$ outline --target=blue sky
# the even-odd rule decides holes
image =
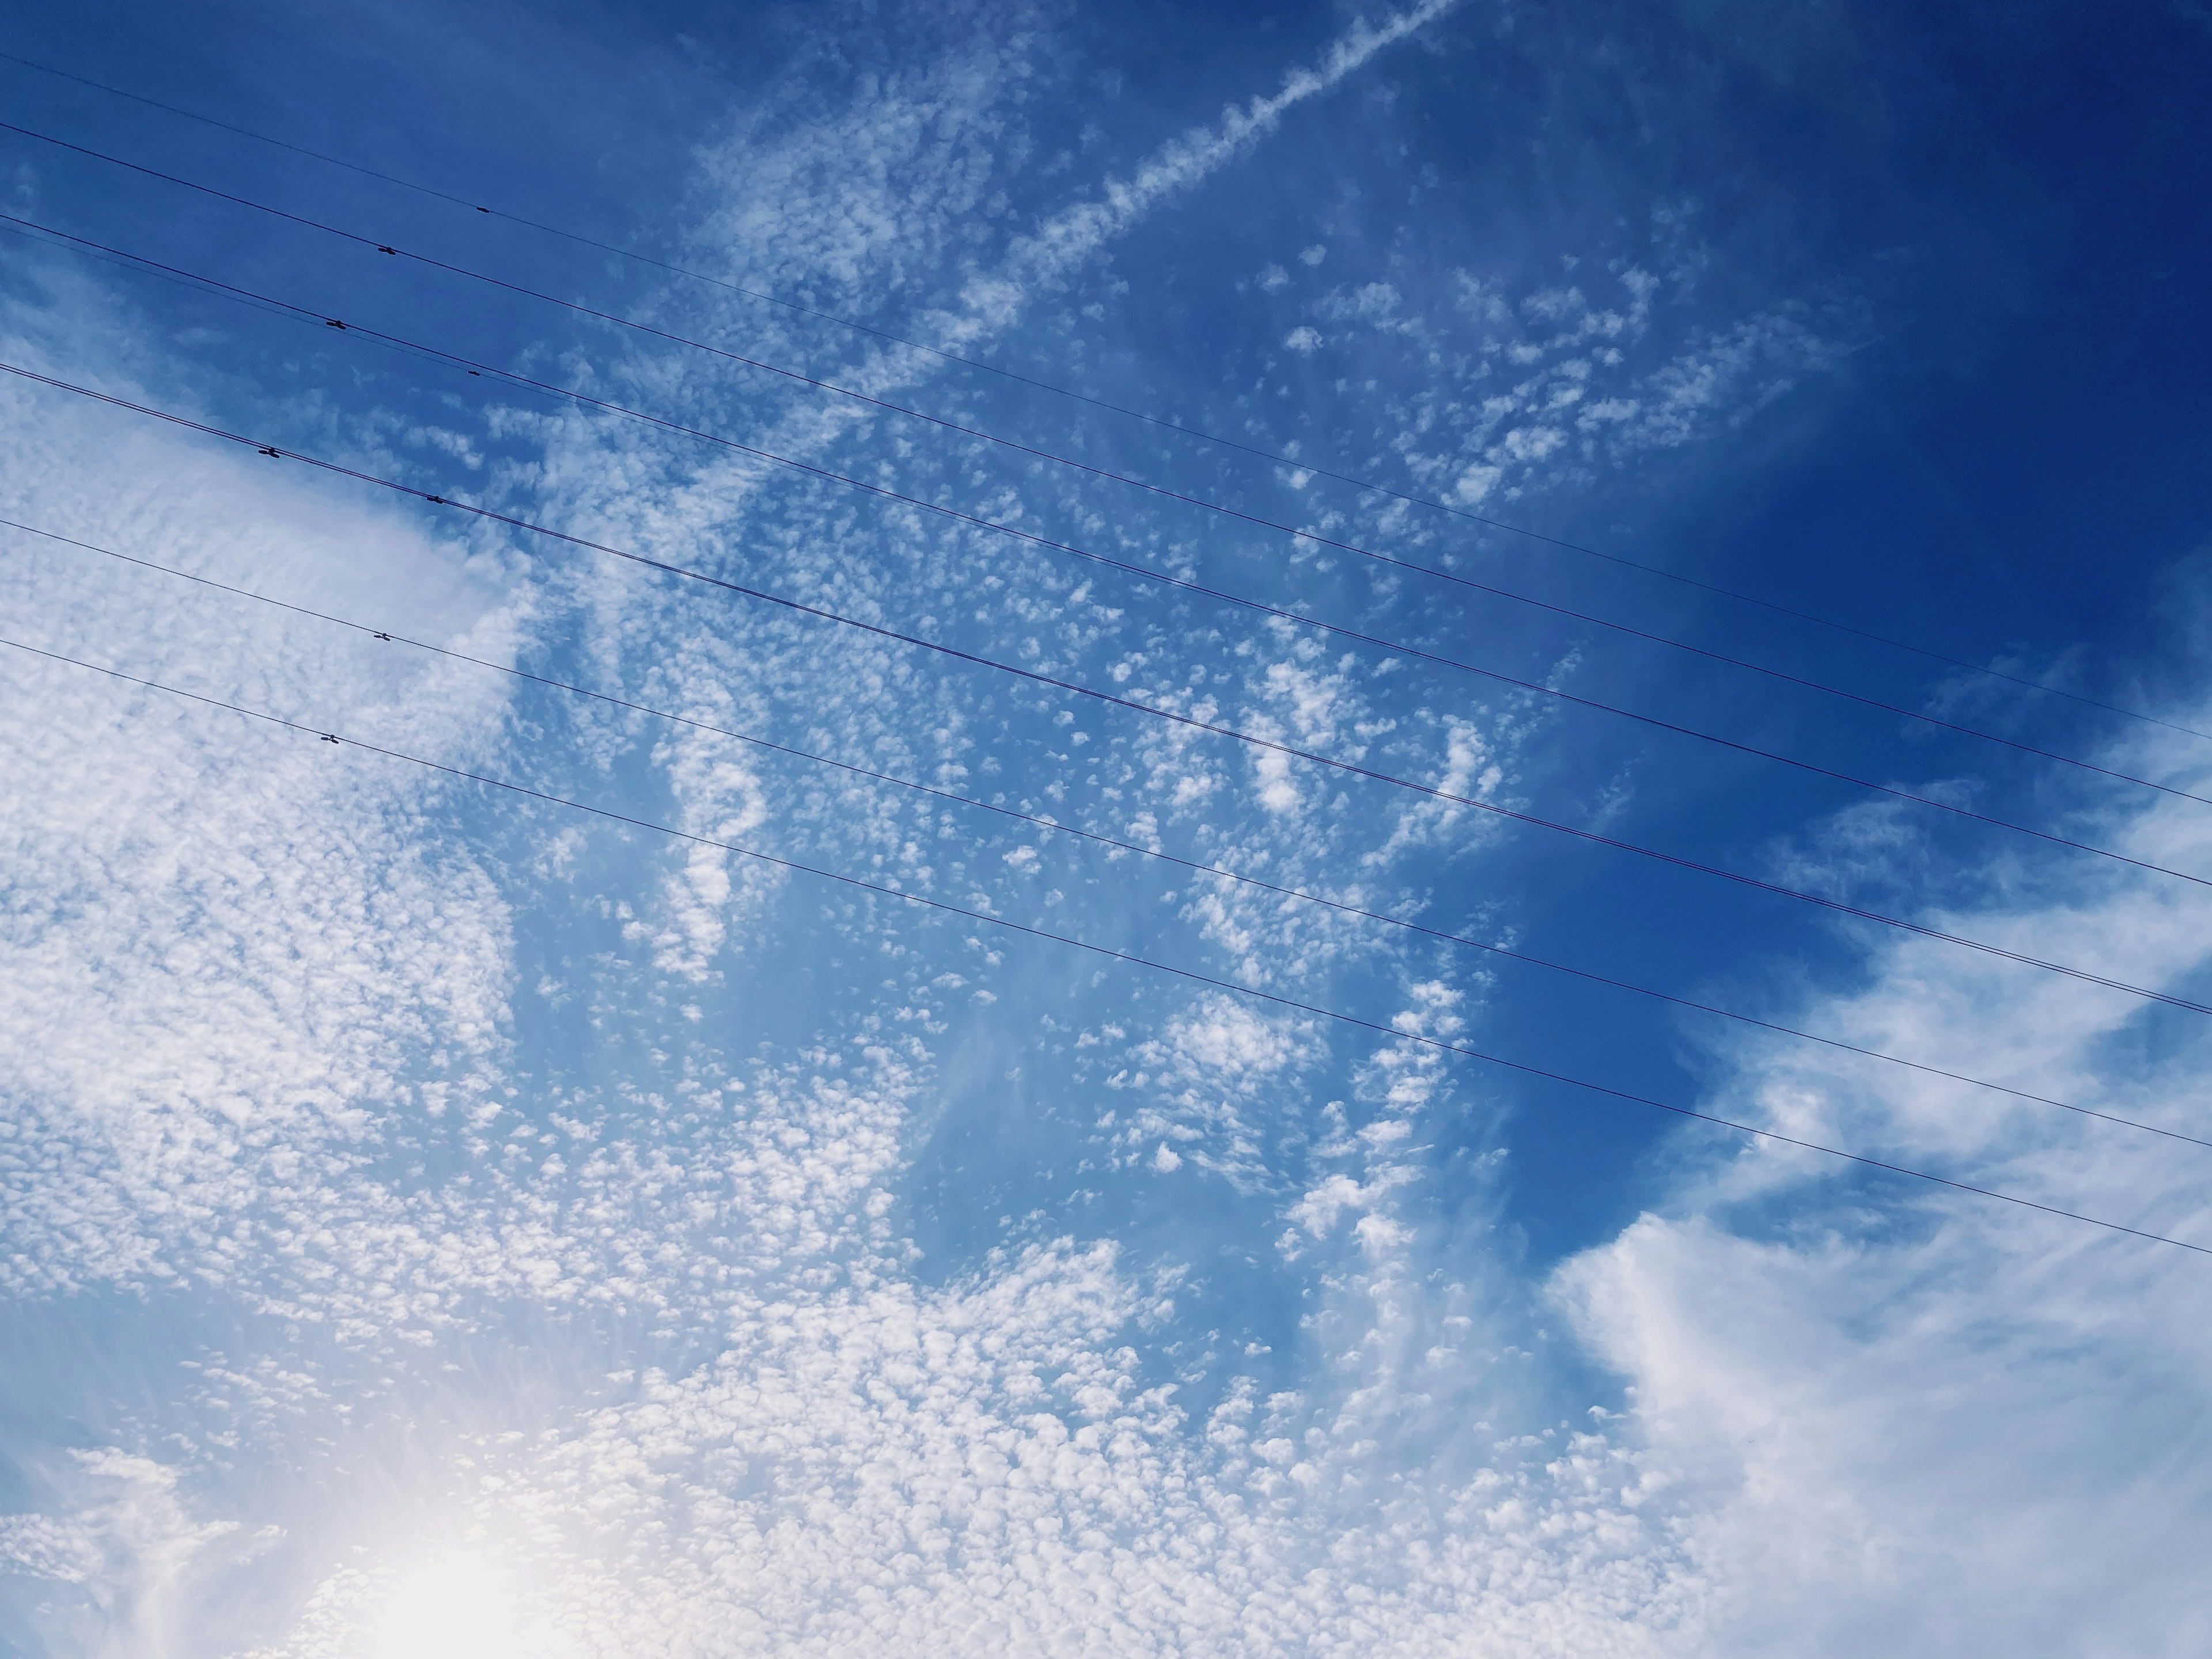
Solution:
[[[2192,136],[2212,42],[2201,8],[1585,7],[1549,15],[1465,2],[1389,12],[1054,7],[47,9],[5,51],[502,210],[496,217],[3,61],[4,121],[393,245],[403,258],[15,133],[0,133],[9,216],[304,309],[304,319],[17,228],[0,239],[0,361],[386,479],[1459,797],[1425,795],[903,644],[7,377],[3,531],[7,678],[5,1013],[0,1019],[0,1655],[965,1654],[2197,1653],[2208,1510],[2204,1257],[1450,1055],[1425,1037],[2203,1247],[2208,963],[2212,688],[2204,682],[2207,163]],[[1528,814],[2160,994],[2160,1003],[1482,811]],[[676,336],[1249,514],[1212,513],[689,348]],[[1716,592],[1740,592],[2074,694],[2060,698]],[[1044,828],[1039,818],[1336,902],[1336,910]],[[1802,1040],[1776,1024],[2130,1121],[2124,1125]],[[1912,801],[1587,707],[1595,702],[1924,798]],[[1207,986],[990,926],[992,915],[1190,969]],[[1444,933],[1770,1023],[1762,1028],[1446,940]],[[1272,617],[1041,544],[1057,542],[1291,614]],[[963,916],[744,857],[737,846],[933,900]],[[646,324],[602,323],[429,260]],[[1013,376],[1235,440],[1211,444]]]

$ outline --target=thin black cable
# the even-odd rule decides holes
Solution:
[[[1064,460],[1064,464],[1149,489],[1214,511],[1353,553],[1389,567],[1421,574],[1445,582],[1944,730],[2167,793],[2185,793],[2139,777],[1807,678],[1445,570],[1313,534],[1081,463]],[[780,374],[1053,461],[1062,458],[760,362],[677,334],[392,245],[317,220],[1,120],[0,130],[9,131],[395,257],[671,343]],[[914,498],[895,497],[1005,534],[1024,535],[1002,525]],[[1045,545],[1090,557],[1062,544],[1025,537]],[[785,465],[804,465],[753,451]],[[352,327],[339,319],[326,319],[335,327]],[[850,483],[840,475],[824,472],[822,476]]]
[[[356,632],[599,702],[1014,821],[1263,891],[1726,1019],[2118,1126],[2210,1149],[2210,1140],[2033,1093],[1553,961],[1164,851],[841,760],[592,689],[228,584],[210,577],[1,517],[0,526]]]
[[[1554,536],[1136,410],[798,302],[461,197],[11,54],[0,52],[7,61],[488,216],[842,327],[1205,442],[1351,485],[1356,489],[1643,573],[1990,678],[2202,738],[2212,739],[2212,734],[2165,719],[1944,653],[1601,549]]]
[[[468,356],[357,323],[331,317],[326,313],[140,255],[27,219],[0,213],[0,228],[21,228],[144,268],[151,273],[194,285],[221,296],[232,296],[258,309],[273,310],[298,320],[359,335],[400,350],[461,367],[475,376],[493,378],[722,447],[906,506],[915,507],[1048,550],[1093,562],[1140,580],[1188,592],[1277,619],[1492,680],[1528,694],[1544,696],[1636,722],[1914,803],[1925,807],[2160,874],[2212,887],[2212,880],[2038,829],[1812,763],[1509,674],[1340,624],[1332,623],[1240,594],[1161,572],[1139,564],[1054,539],[910,495],[589,394],[578,389],[542,380]],[[2212,806],[2212,799],[2152,781],[1948,722],[1752,664],[1740,664],[1758,672],[1916,719],[2100,775]],[[1700,655],[1716,655],[1700,647],[1661,640]],[[1621,625],[1607,623],[1640,638],[1661,639]],[[1311,538],[1346,550],[1364,551],[1346,544]],[[1381,554],[1370,555],[1389,564],[1401,562]],[[699,349],[721,356],[731,356],[708,345]],[[1540,601],[1527,601],[1547,610],[1559,610]],[[1468,584],[1485,591],[1503,592],[1479,583]],[[1250,517],[1232,509],[1220,509],[1239,518]],[[483,279],[500,287],[512,286],[491,278]],[[1718,660],[1737,664],[1739,659],[1719,656]],[[604,315],[580,307],[590,316]],[[1562,611],[1579,618],[1582,613]],[[867,402],[878,401],[855,393]]]
[[[210,298],[226,300],[246,310],[294,321],[295,310],[275,300],[258,300],[246,290],[229,289],[210,279],[190,273],[27,220],[14,220],[0,214],[0,231],[27,242],[132,275],[149,276]]]
[[[0,371],[255,450],[272,459],[289,459],[433,505],[453,507],[480,519],[614,557],[805,615],[1116,707],[1425,796],[1782,896],[2170,1006],[2211,1016],[2212,1006],[2140,987],[1703,862],[1457,793],[1184,714],[1141,702],[591,539],[454,498],[431,494],[398,482],[1,362]]]
[[[266,723],[342,747],[348,745],[455,777],[871,893],[1192,981],[1217,990],[1601,1095],[1756,1137],[2202,1255],[2212,1255],[2212,1249],[2151,1232],[1674,1104],[1323,1006],[1304,1002],[1066,934],[691,832],[392,749],[2,637],[0,643],[40,657]]]

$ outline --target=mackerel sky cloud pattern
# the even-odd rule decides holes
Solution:
[[[2212,37],[2179,6],[2090,29],[2063,14],[1597,5],[1557,15],[1446,3],[1246,13],[1006,5],[690,15],[645,6],[347,9],[338,21],[46,8],[0,59],[9,122],[361,234],[361,246],[4,134],[6,212],[174,270],[18,229],[0,238],[0,362],[265,441],[260,454],[16,375],[0,376],[1,518],[1,664],[0,1655],[228,1659],[579,1659],[604,1655],[1626,1656],[2202,1652],[2212,1346],[2203,1198],[2211,905],[2212,783],[2202,466],[2209,340],[2179,276],[2203,264],[2205,161],[2175,137]],[[1982,954],[1545,832],[1469,803],[1566,824],[2010,951]],[[39,64],[652,257],[648,265],[113,94]],[[592,551],[595,542],[1027,671],[1024,679]],[[1606,631],[1595,615],[1952,722],[1936,728]],[[1082,462],[1077,471],[672,343],[679,335]],[[1038,675],[1428,787],[1431,796],[1054,689]],[[641,334],[374,252],[380,241],[651,325]],[[1822,775],[1436,664],[1434,656],[1820,765]],[[1442,1042],[1791,1138],[1759,1139],[1454,1055]],[[567,544],[309,469],[293,451],[581,538]],[[2015,675],[2002,682],[1732,600],[1741,592]],[[1271,617],[980,528],[978,518],[1290,613]],[[2134,1237],[1822,1156],[1822,1146],[2137,1230]],[[1191,970],[1180,981],[989,924],[992,917]],[[1674,584],[1424,501],[1693,576]],[[1543,599],[1536,611],[1423,574],[1419,565]],[[588,393],[584,404],[378,336]],[[805,462],[799,472],[604,404]]]

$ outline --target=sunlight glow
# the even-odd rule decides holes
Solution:
[[[554,1632],[544,1610],[532,1607],[504,1570],[479,1553],[456,1551],[404,1574],[395,1583],[376,1622],[373,1659],[555,1659],[569,1650]]]

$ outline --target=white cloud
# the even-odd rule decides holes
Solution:
[[[165,1614],[167,1598],[210,1545],[239,1530],[232,1521],[196,1519],[179,1494],[177,1469],[140,1455],[105,1448],[74,1452],[61,1479],[77,1505],[66,1516],[23,1515],[0,1516],[0,1568],[82,1589],[95,1609],[104,1638],[101,1653],[158,1653],[170,1649],[176,1637]]]
[[[1640,1442],[1685,1483],[1692,1547],[1723,1589],[1708,1651],[1935,1654],[1958,1650],[2188,1652],[2212,1633],[2191,1587],[2212,1483],[2195,1443],[2212,1403],[2212,1345],[2201,1316],[2204,1268],[2185,1253],[1972,1197],[1881,1181],[1862,1199],[1816,1162],[1718,1147],[1674,1203],[1560,1270],[1556,1292],[1595,1352],[1631,1381]],[[1805,1125],[1857,1149],[2128,1224],[2212,1244],[2197,1153],[2145,1135],[1923,1079],[1905,1082],[1747,1040],[1726,1049],[1737,1075],[1715,1107],[1753,1121]],[[1898,944],[1876,952],[1871,984],[1796,1017],[1889,1051],[1932,1054],[2201,1133],[2200,1079],[2212,1051],[2195,1015],[2153,1015],[2139,1003]],[[2179,985],[2207,963],[2212,906],[2148,877],[2004,906],[1967,920],[2019,949],[2126,961],[2153,984]],[[2212,861],[2212,832],[2186,812],[2113,797],[2106,806],[2126,848],[2156,845],[2184,864]],[[2179,738],[2133,742],[2119,764],[2172,773],[2198,759]]]
[[[471,859],[423,846],[418,832],[441,797],[420,773],[10,651],[0,668],[26,718],[7,728],[5,818],[21,893],[0,941],[11,994],[0,1049],[14,1100],[5,1180],[11,1245],[0,1272],[21,1289],[232,1276],[261,1256],[245,1206],[261,1198],[295,1213],[320,1211],[327,1160],[359,1144],[375,1109],[424,1113],[488,1087],[503,1043],[507,919]],[[374,605],[386,581],[411,595],[417,623],[495,655],[510,625],[455,549],[380,511],[363,513],[265,462],[172,443],[114,415],[13,385],[0,391],[11,404],[6,515],[234,580],[278,580],[302,599]],[[143,675],[465,759],[496,729],[501,687],[265,610],[248,614],[106,560],[10,532],[1,574],[15,638]]]
[[[1461,474],[1455,486],[1454,493],[1462,504],[1471,507],[1480,504],[1497,485],[1503,475],[1503,469],[1499,466],[1479,463],[1469,466]]]
[[[1716,422],[1737,423],[1776,400],[1807,375],[1832,368],[1844,356],[1839,343],[1820,334],[1793,309],[1754,315],[1716,337],[1696,342],[1649,377],[1640,392],[1638,412],[1620,427],[1623,442],[1668,448],[1688,441]]]
[[[1295,69],[1285,76],[1282,90],[1227,109],[1216,126],[1192,130],[1155,152],[1126,180],[1109,180],[1099,200],[1066,210],[1017,246],[1012,279],[1021,286],[1057,281],[1163,198],[1188,188],[1273,131],[1293,106],[1334,88],[1380,52],[1407,38],[1452,9],[1457,0],[1425,0],[1373,26],[1362,16],[1331,45],[1318,67]],[[1298,256],[1309,266],[1319,264],[1327,249],[1316,243]]]
[[[1290,1061],[1297,1049],[1287,1028],[1259,1014],[1243,1003],[1218,995],[1209,1000],[1201,1010],[1170,1026],[1169,1039],[1176,1052],[1196,1066],[1236,1082],[1271,1073]]]

